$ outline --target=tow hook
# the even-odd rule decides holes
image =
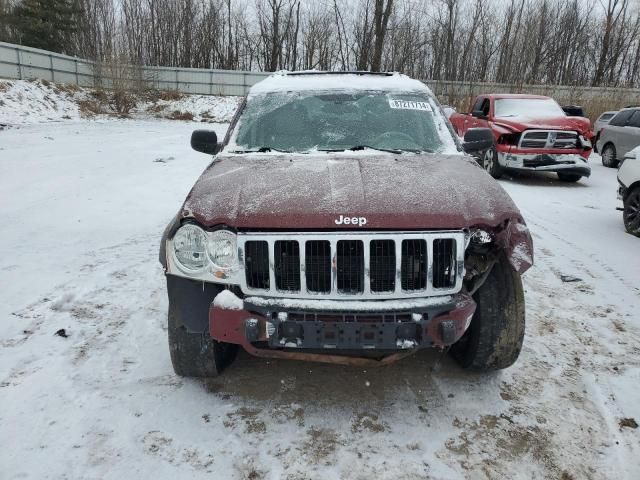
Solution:
[[[454,321],[450,320],[446,320],[439,323],[439,327],[441,339],[444,344],[452,344],[455,340],[456,334]]]

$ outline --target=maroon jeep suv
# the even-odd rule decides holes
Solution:
[[[465,369],[488,370],[506,368],[515,362],[523,345],[525,310],[521,276],[533,263],[532,239],[522,216],[504,189],[469,156],[494,146],[490,129],[470,129],[460,143],[430,90],[420,82],[399,74],[303,72],[275,74],[253,87],[236,114],[222,143],[211,131],[195,131],[190,142],[195,150],[215,155],[164,232],[159,259],[165,269],[169,301],[168,334],[173,369],[182,376],[215,377],[233,359],[238,346],[256,356],[360,365],[386,364],[426,347],[446,348]]]

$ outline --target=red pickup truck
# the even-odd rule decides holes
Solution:
[[[554,99],[545,96],[514,94],[490,94],[479,96],[474,100],[469,114],[454,113],[449,119],[458,135],[462,137],[470,128],[491,128],[495,138],[495,146],[480,155],[481,165],[495,178],[499,178],[505,170],[546,171],[556,172],[561,181],[576,182],[583,176],[587,177],[592,173],[587,161],[592,149],[591,139],[593,135],[588,118],[567,116]]]

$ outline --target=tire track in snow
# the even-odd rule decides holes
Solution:
[[[564,248],[566,257],[570,259],[571,263],[580,271],[588,274],[593,278],[599,278],[587,268],[584,263],[574,257],[574,252],[579,252],[582,257],[588,258],[591,262],[596,264],[612,278],[616,280],[638,298],[640,298],[640,288],[630,282],[625,278],[618,274],[616,269],[603,260],[596,254],[588,251],[562,234],[547,221],[537,214],[528,209],[522,209],[526,212],[525,216],[528,226],[534,225],[537,229],[541,230],[555,239],[558,243],[556,247],[560,246]]]

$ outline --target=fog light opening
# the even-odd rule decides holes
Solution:
[[[259,321],[255,318],[249,318],[245,320],[245,334],[248,341],[252,343],[258,341],[260,334],[260,328]]]

